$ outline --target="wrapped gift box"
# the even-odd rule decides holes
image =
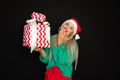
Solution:
[[[50,47],[50,27],[43,24],[38,24],[37,27],[37,35],[36,46],[39,47],[46,48]]]
[[[28,24],[24,25],[23,36],[23,46],[31,48],[31,53],[35,47],[47,48],[50,47],[50,25],[49,27],[50,24],[49,23],[45,21],[41,23],[35,21],[38,21],[34,18],[26,21],[27,23]]]
[[[40,13],[36,12],[33,12],[31,16],[32,19],[36,19],[37,22],[43,22],[47,19],[46,18],[45,14]]]

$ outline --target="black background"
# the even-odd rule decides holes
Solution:
[[[1,54],[3,54],[1,58],[2,60],[1,67],[3,76],[1,76],[5,79],[12,80],[43,80],[44,77],[45,65],[47,65],[40,62],[38,57],[38,53],[34,52],[31,55],[29,49],[22,46],[23,31],[23,27],[26,23],[25,22],[26,20],[31,18],[30,16],[34,10],[35,11],[45,14],[47,18],[47,21],[49,21],[51,26],[51,34],[53,34],[57,33],[58,29],[58,28],[62,23],[64,21],[69,18],[74,17],[78,19],[80,23],[82,28],[82,32],[80,33],[81,39],[79,40],[78,41],[80,53],[79,51],[79,58],[77,70],[73,72],[73,80],[108,80],[108,79],[117,80],[117,79],[119,75],[119,52],[117,52],[118,39],[116,38],[119,38],[118,33],[119,32],[117,28],[119,27],[117,19],[118,17],[118,13],[119,9],[116,0],[111,1],[93,0],[95,1],[87,0],[57,0],[27,0],[21,1],[23,0],[15,1],[10,0],[8,1],[2,1],[4,2],[1,10],[1,24],[3,24],[1,27],[1,32],[2,36],[1,41],[3,45],[2,44]]]

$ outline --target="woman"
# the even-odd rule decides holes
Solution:
[[[49,48],[44,48],[46,49],[40,48],[35,48],[34,50],[39,52],[40,54],[40,58],[39,56],[41,62],[47,63],[47,65],[46,70],[47,68],[45,75],[45,80],[72,80],[72,76],[73,68],[72,64],[75,60],[75,69],[77,65],[78,53],[78,45],[76,39],[79,39],[78,33],[81,32],[81,28],[79,24],[77,19],[73,17],[73,18],[67,20],[63,23],[59,29],[58,34],[52,35],[50,39],[51,43],[51,47]]]

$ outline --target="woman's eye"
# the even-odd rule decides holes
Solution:
[[[68,25],[68,23],[65,24]]]

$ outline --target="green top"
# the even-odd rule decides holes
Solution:
[[[39,59],[40,57],[40,61],[44,62],[42,63],[47,63],[48,61],[47,68],[48,69],[54,66],[60,67],[59,68],[63,74],[63,75],[71,78],[72,76],[72,71],[73,69],[72,64],[68,64],[68,58],[67,45],[66,44],[59,44],[61,45],[58,45],[52,48],[52,57],[49,61],[49,58],[50,48],[46,48],[44,49],[46,53],[46,57],[42,58],[40,55]],[[51,40],[50,41],[52,46],[52,35],[51,37]],[[64,45],[64,49],[63,46],[63,45]]]

